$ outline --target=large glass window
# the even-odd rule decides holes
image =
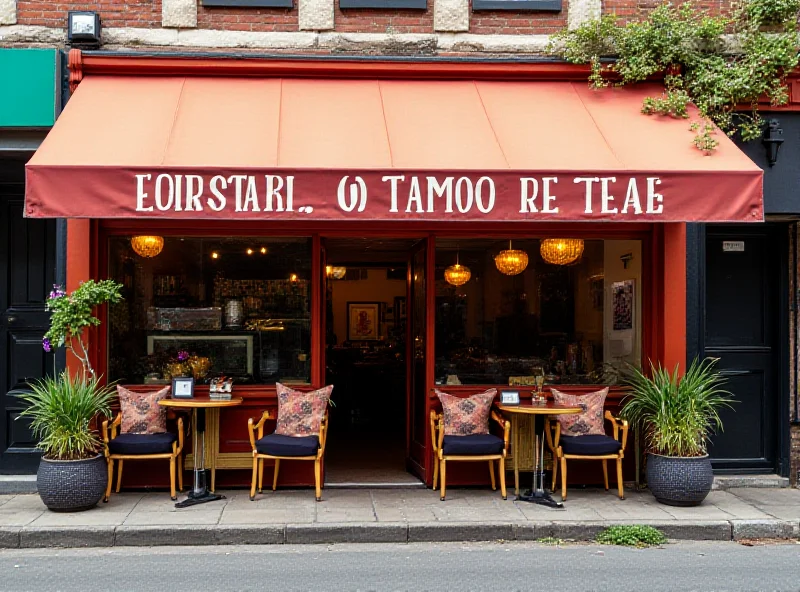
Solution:
[[[507,384],[544,373],[547,384],[614,384],[627,363],[637,364],[641,357],[641,242],[634,240],[606,240],[544,241],[536,239],[510,240],[464,239],[436,239],[436,384]]]
[[[125,299],[109,310],[109,378],[125,383],[168,384],[173,376],[193,375],[199,384],[221,376],[234,378],[234,384],[310,383],[311,240],[307,238],[273,238],[251,237],[219,238],[163,237],[163,246],[158,253],[158,241],[138,241],[129,237],[113,237],[109,245],[110,277],[124,284]]]

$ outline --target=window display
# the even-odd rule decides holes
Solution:
[[[174,377],[191,376],[201,385],[216,379],[233,379],[235,384],[310,383],[310,364],[311,240],[307,238],[242,237],[226,238],[164,237],[163,249],[155,256],[145,258],[133,249],[130,237],[112,237],[109,242],[109,275],[124,285],[124,300],[109,309],[109,379],[127,383],[169,384]]]

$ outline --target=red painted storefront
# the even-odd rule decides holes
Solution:
[[[665,160],[664,204],[672,197],[682,207],[669,211],[667,217],[589,216],[576,207],[560,221],[515,219],[510,214],[501,219],[482,220],[475,217],[456,222],[446,217],[405,216],[395,220],[377,214],[369,219],[331,215],[326,218],[295,216],[282,220],[224,215],[216,218],[209,212],[179,212],[156,217],[148,213],[139,215],[124,203],[123,191],[113,197],[113,215],[102,218],[102,191],[115,191],[114,169],[100,163],[97,167],[108,180],[93,189],[91,172],[77,170],[71,174],[85,174],[85,185],[79,188],[63,185],[67,177],[57,177],[58,167],[34,159],[29,169],[27,214],[68,216],[67,290],[74,289],[83,279],[108,277],[109,238],[139,234],[157,234],[161,236],[311,236],[311,388],[324,387],[325,373],[325,248],[325,239],[348,237],[413,238],[423,241],[425,277],[434,282],[436,241],[462,237],[518,239],[563,237],[640,240],[642,251],[642,363],[655,359],[669,367],[686,363],[686,220],[697,221],[720,216],[750,221],[760,220],[760,173],[747,166],[723,139],[723,152],[697,164],[688,134],[681,137],[676,130],[685,123],[657,122],[665,131],[664,144],[681,141],[695,170],[671,186],[668,175],[681,176],[680,162],[672,171]],[[71,53],[71,80],[75,86],[84,78],[178,77],[212,77],[224,84],[225,78],[351,81],[368,80],[414,81],[480,81],[536,84],[541,82],[584,83],[585,69],[553,64],[380,63],[114,57]],[[432,455],[428,422],[413,422],[439,406],[434,391],[435,289],[427,289],[424,331],[423,388],[414,389],[410,379],[407,400],[407,467],[430,485],[432,479]],[[219,430],[220,454],[230,455],[230,465],[242,468],[218,471],[219,485],[249,485],[247,419],[266,409],[277,411],[275,387],[238,385],[235,393],[244,398],[243,406],[222,410]],[[281,485],[311,485],[314,479],[308,462],[282,465]],[[455,465],[448,473],[449,484],[488,483],[485,471],[470,473],[471,467]],[[165,485],[166,475],[143,468],[134,476],[132,467],[125,481],[130,485]],[[107,338],[101,330],[92,335],[94,363],[105,375],[107,368]],[[558,174],[577,176],[595,169],[582,166],[583,151],[560,155],[574,165]],[[725,181],[723,160],[747,174],[720,190]],[[448,392],[470,394],[494,385],[446,386]],[[77,205],[68,197],[57,200],[47,196],[61,182],[66,195],[88,200]],[[598,482],[589,466],[586,473],[571,471],[571,480]],[[613,410],[620,402],[621,389],[612,388],[608,405]],[[587,392],[597,387],[585,385],[560,387],[564,391]],[[628,454],[627,479],[633,479],[633,454]],[[54,208],[44,213],[31,211],[31,203]],[[317,166],[323,176],[340,167],[325,168],[324,162]],[[310,158],[319,158],[320,146],[309,150]],[[202,176],[205,162],[190,168]],[[350,174],[368,171],[369,167],[352,167]],[[137,170],[132,166],[123,171],[128,177]],[[321,212],[334,211],[336,206],[322,206]],[[411,271],[409,267],[408,288],[411,303]],[[37,168],[52,176],[44,181]],[[339,122],[334,129],[347,129],[348,124]],[[425,170],[411,165],[400,170]],[[547,135],[531,142],[548,142]],[[637,114],[649,126],[653,121]],[[480,167],[466,166],[470,174]],[[543,155],[554,149],[544,146]],[[508,187],[501,179],[497,187]],[[580,143],[579,135],[570,142]]]

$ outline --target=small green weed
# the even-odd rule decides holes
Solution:
[[[666,537],[661,531],[651,526],[639,525],[616,525],[608,528],[597,535],[596,540],[598,543],[605,544],[637,547],[639,548],[660,545],[666,542]]]
[[[543,537],[545,538],[536,539],[538,543],[551,546],[557,546],[563,544],[564,542],[563,540],[555,537]]]

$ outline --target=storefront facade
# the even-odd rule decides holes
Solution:
[[[103,313],[103,331],[94,336],[94,362],[107,378],[142,388],[167,381],[177,352],[186,351],[200,367],[211,361],[212,373],[233,375],[245,405],[224,412],[208,436],[219,440],[220,484],[244,484],[251,461],[245,436],[246,419],[276,406],[275,381],[313,388],[334,383],[331,442],[362,439],[360,446],[399,449],[405,471],[429,484],[433,475],[428,416],[438,405],[435,388],[466,395],[540,373],[564,391],[587,392],[609,383],[611,407],[619,403],[618,375],[628,363],[686,364],[686,220],[751,223],[761,221],[761,172],[727,140],[713,158],[699,155],[686,142],[684,125],[642,117],[635,106],[646,88],[594,95],[585,88],[586,71],[562,65],[418,63],[411,75],[402,63],[148,58],[73,53],[69,58],[75,94],[53,133],[28,167],[27,216],[68,218],[67,289],[88,278],[112,277],[125,284],[125,305]],[[281,470],[284,485],[310,483],[311,473],[301,466]],[[465,469],[452,475],[453,483],[483,483],[488,477]],[[159,236],[157,255],[132,239],[137,236]],[[560,259],[556,244],[581,250],[576,259]],[[395,434],[395,440],[376,440],[375,431]],[[597,478],[575,471],[575,480]]]

